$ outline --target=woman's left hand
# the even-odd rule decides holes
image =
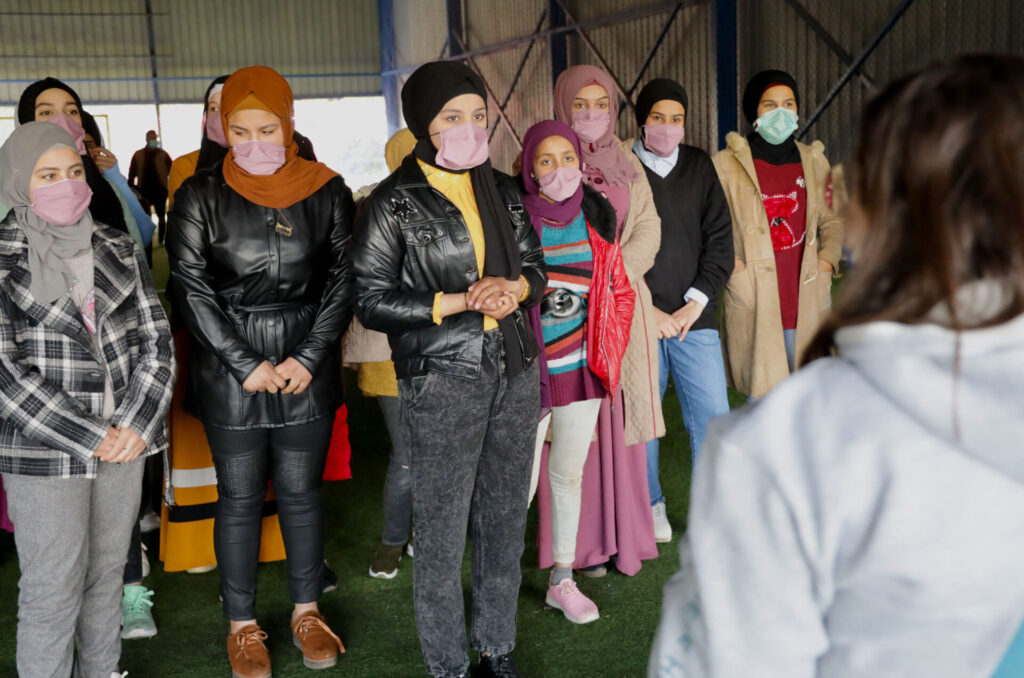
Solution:
[[[467,304],[470,310],[482,311],[490,315],[484,307],[486,300],[494,296],[499,296],[507,293],[512,294],[517,301],[525,291],[524,283],[519,279],[510,281],[504,278],[493,276],[486,276],[469,286],[467,294]]]
[[[134,431],[125,427],[116,429],[118,434],[109,453],[98,458],[103,461],[111,463],[126,463],[134,460],[146,449],[146,444],[142,438]]]
[[[831,276],[835,272],[832,264],[826,261],[819,259],[817,263],[819,272],[827,274]]]
[[[514,292],[509,291],[484,300],[481,305],[481,312],[485,315],[497,320],[501,320],[519,308],[518,295]]]
[[[293,358],[289,357],[280,364],[275,367],[277,374],[289,382],[281,391],[282,394],[300,394],[306,390],[314,377],[303,365]]]

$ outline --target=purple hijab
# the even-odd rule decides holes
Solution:
[[[546,139],[553,136],[563,137],[573,145],[582,164],[583,154],[579,138],[569,125],[553,120],[546,120],[538,123],[529,128],[524,137],[523,143],[521,176],[525,191],[524,204],[539,235],[541,231],[541,219],[560,224],[567,223],[577,215],[581,208],[583,196],[582,184],[572,196],[561,202],[550,202],[540,195],[540,188],[532,175],[532,165],[538,147]]]
[[[618,99],[614,81],[606,72],[599,68],[589,65],[579,65],[568,68],[557,79],[554,92],[554,106],[557,120],[571,126],[573,101],[580,90],[591,83],[596,83],[608,91],[610,124],[604,134],[595,142],[583,147],[583,157],[588,167],[599,170],[605,181],[614,186],[623,186],[640,180],[641,174],[621,150],[614,132],[618,111]]]

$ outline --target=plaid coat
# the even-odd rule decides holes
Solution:
[[[97,324],[97,335],[91,335],[68,294],[45,306],[31,295],[26,238],[12,211],[0,225],[0,473],[56,477],[94,477],[98,461],[92,456],[110,426],[127,427],[139,434],[146,443],[145,455],[163,452],[167,446],[167,416],[175,373],[172,340],[168,322],[155,293],[144,260],[132,240],[110,228],[98,224],[92,236]],[[108,422],[101,419],[105,365],[111,376],[116,412]]]

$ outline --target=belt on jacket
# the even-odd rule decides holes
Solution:
[[[275,303],[254,305],[231,305],[228,310],[245,313],[254,313],[280,311],[299,309],[308,306],[316,306],[312,303],[298,302],[279,302]]]

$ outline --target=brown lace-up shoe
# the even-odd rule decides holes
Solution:
[[[241,629],[238,633],[228,635],[227,642],[228,657],[232,671],[232,678],[271,678],[271,666],[268,652],[264,642],[268,636],[258,625],[251,624]]]
[[[315,612],[307,612],[294,621],[292,625],[294,645],[302,650],[304,666],[313,669],[322,669],[331,667],[336,665],[339,652],[344,653],[345,648],[338,636],[332,632],[323,616]]]

